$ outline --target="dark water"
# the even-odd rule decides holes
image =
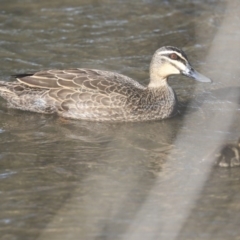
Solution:
[[[0,103],[0,239],[8,240],[57,239],[94,239],[99,240],[116,239],[133,240],[138,239],[231,240],[240,239],[239,223],[240,219],[240,168],[224,169],[214,167],[209,155],[221,142],[233,142],[240,136],[239,116],[239,43],[240,35],[238,31],[239,25],[240,2],[234,1],[219,1],[215,0],[197,1],[168,1],[146,0],[137,1],[79,0],[61,1],[2,0],[0,8],[0,70],[1,78],[10,81],[11,74],[37,71],[41,69],[58,68],[87,67],[114,71],[125,74],[144,84],[148,84],[148,69],[152,54],[158,48],[164,45],[174,45],[184,49],[195,68],[214,80],[214,84],[198,84],[189,79],[179,76],[171,78],[170,82],[182,102],[181,114],[174,118],[158,122],[112,124],[65,120],[57,117],[7,109],[2,99]]]

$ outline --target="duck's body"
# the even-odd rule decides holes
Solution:
[[[227,144],[222,147],[219,153],[219,154],[216,155],[217,159],[216,163],[217,163],[218,166],[223,167],[233,167],[240,166],[240,139],[239,137],[237,144]]]
[[[64,71],[58,70],[51,70],[43,72],[39,72],[33,75],[19,76],[17,82],[0,82],[0,95],[7,100],[10,107],[15,108],[42,113],[56,113],[63,117],[79,119],[107,121],[140,121],[158,119],[162,119],[168,117],[172,114],[176,104],[176,100],[173,90],[169,87],[165,86],[155,89],[148,88],[141,85],[132,79],[122,75],[115,73],[104,71],[89,69],[73,69]]]
[[[175,114],[177,107],[177,99],[173,89],[167,84],[167,78],[169,75],[182,73],[206,82],[210,81],[194,71],[189,64],[185,54],[179,49],[172,47],[165,47],[157,50],[153,57],[150,68],[150,82],[148,86],[144,87],[134,80],[126,76],[116,73],[92,69],[51,70],[38,72],[34,74],[26,74],[16,75],[17,81],[11,82],[0,81],[0,95],[8,101],[9,107],[24,110],[42,113],[56,113],[60,116],[68,118],[89,120],[96,121],[138,121],[155,120],[167,118]]]

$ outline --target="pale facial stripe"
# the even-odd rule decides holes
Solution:
[[[166,56],[172,53],[174,53],[179,56],[179,57],[185,61],[186,64],[188,61],[184,56],[183,58],[183,55],[178,52],[171,50],[167,50],[165,51],[161,51],[157,53],[160,55],[166,55]]]
[[[165,57],[163,54],[162,58],[165,59],[167,60],[165,61],[167,61],[181,72],[183,70],[185,70],[186,66],[186,65],[185,61],[184,63],[178,60],[174,60],[170,59],[167,55]],[[171,53],[173,53],[172,51]],[[176,53],[175,51],[174,53]]]

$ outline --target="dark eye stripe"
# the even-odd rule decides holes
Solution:
[[[177,55],[179,57],[175,60],[181,62],[185,65],[187,65],[187,63],[185,59],[183,59]],[[165,57],[169,58],[169,55],[170,54],[163,54],[164,57],[165,55]],[[173,59],[170,58],[172,61]]]

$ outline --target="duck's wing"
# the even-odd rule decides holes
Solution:
[[[51,70],[38,72],[34,74],[24,74],[15,76],[21,86],[26,86],[27,90],[31,92],[31,89],[37,90],[44,90],[42,96],[49,101],[53,101],[55,106],[59,106],[59,109],[67,110],[71,109],[75,110],[94,109],[107,108],[116,109],[125,106],[130,98],[135,98],[139,90],[145,88],[132,79],[120,74],[105,71],[89,69],[70,69],[68,70]]]
[[[37,72],[33,74],[23,74],[15,75],[16,79],[21,83],[29,87],[47,89],[71,89],[87,91],[99,93],[104,94],[116,93],[121,94],[127,94],[126,91],[134,88],[144,88],[142,86],[132,79],[120,74],[115,73],[111,72],[92,69],[70,69],[68,70],[53,70],[43,71]]]

